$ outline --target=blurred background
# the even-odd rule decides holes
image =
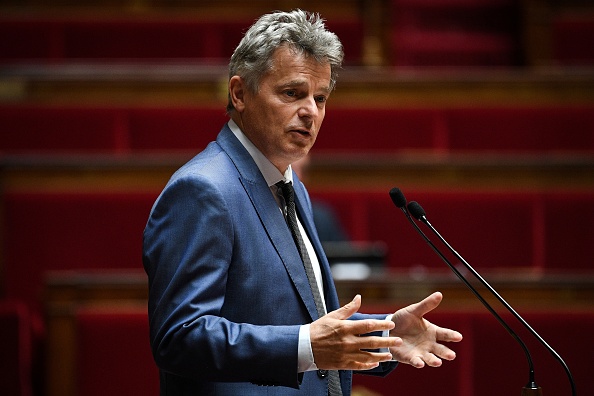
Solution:
[[[141,262],[142,232],[152,204],[173,171],[214,139],[225,121],[227,62],[243,33],[258,16],[271,11],[298,8],[319,12],[344,44],[347,59],[329,103],[321,133],[302,172],[313,200],[341,230],[330,233],[325,245],[336,271],[336,284],[343,303],[361,292],[364,311],[385,313],[417,301],[437,289],[445,294],[444,304],[427,319],[460,330],[466,338],[457,348],[458,358],[439,369],[400,368],[383,380],[356,375],[353,395],[434,394],[457,396],[519,394],[528,379],[528,365],[520,348],[418,236],[389,198],[388,191],[398,185],[409,200],[420,201],[433,225],[567,361],[581,394],[591,385],[594,319],[594,4],[586,0],[253,0],[249,2],[234,0],[1,0],[0,5],[0,390],[3,395],[158,395],[158,373],[150,354],[146,310],[147,285]],[[528,344],[535,362],[536,380],[547,395],[571,394],[568,380],[560,364],[492,299],[488,298]]]

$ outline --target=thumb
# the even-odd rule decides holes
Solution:
[[[443,297],[440,292],[435,292],[421,301],[415,304],[413,304],[409,307],[411,312],[417,316],[422,317],[437,307],[441,302]]]
[[[348,303],[340,308],[329,313],[326,316],[341,320],[347,319],[357,312],[361,306],[361,295],[357,294],[352,301]]]

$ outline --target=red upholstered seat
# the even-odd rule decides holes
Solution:
[[[382,108],[334,107],[329,109],[313,150],[314,154],[346,153],[363,154],[384,154],[408,152],[523,154],[577,153],[582,154],[594,152],[594,107],[582,105],[568,106],[534,106],[514,107],[508,106],[433,108],[429,107],[407,108]],[[0,153],[16,154],[55,153],[131,153],[149,151],[199,151],[215,138],[221,128],[228,119],[223,106],[117,106],[87,107],[72,105],[60,106],[25,104],[5,104],[0,107],[0,122],[1,126]]]
[[[426,211],[428,219],[465,259],[479,271],[487,269],[530,269],[538,271],[591,271],[594,245],[593,234],[588,232],[579,224],[590,224],[594,219],[594,195],[587,192],[553,192],[549,193],[508,191],[488,192],[466,191],[436,191],[412,190],[404,192],[410,201],[418,201]],[[447,270],[446,265],[434,253],[408,223],[402,213],[393,204],[387,191],[342,190],[329,192],[312,190],[311,197],[332,205],[351,239],[366,241],[384,241],[388,248],[388,267],[402,269],[420,267],[435,270]],[[434,242],[439,242],[423,224],[419,225]],[[456,259],[448,254],[448,258],[455,263]]]
[[[417,200],[424,207],[431,222],[454,246],[465,259],[478,268],[524,268],[536,265],[535,258],[539,257],[537,249],[541,247],[534,238],[539,234],[534,229],[540,219],[534,218],[539,215],[534,206],[536,196],[507,192],[495,193],[463,192],[409,191],[405,193],[410,201]],[[388,245],[388,265],[393,268],[407,268],[419,266],[432,269],[446,269],[445,264],[427,247],[425,242],[410,226],[401,212],[393,204],[387,192],[354,192],[342,191],[335,193],[317,193],[313,191],[312,195],[329,203],[335,207],[350,236],[355,240],[382,240]]]
[[[109,394],[114,396],[143,395],[150,396],[159,394],[159,373],[151,354],[148,333],[148,317],[145,309],[104,310],[88,308],[79,310],[76,315],[76,347],[77,353],[76,366],[77,394],[89,396],[101,396]]]
[[[486,108],[454,108],[446,110],[447,127],[449,139],[448,146],[451,151],[509,153],[590,152],[594,151],[594,111],[590,106],[547,107],[497,107]]]
[[[428,108],[380,108],[330,107],[327,112],[319,135],[312,153],[325,152],[374,153],[414,150],[432,150],[439,147],[443,132],[439,110]]]
[[[141,255],[142,233],[157,193],[9,193],[4,196],[3,217],[5,254],[4,259],[4,289],[8,297],[24,301],[41,313],[41,306],[44,276],[47,271],[58,270],[133,269],[142,269]]]
[[[594,49],[592,45],[594,41],[594,14],[585,12],[587,13],[577,13],[555,16],[552,25],[552,54],[555,61],[562,65],[577,66],[590,66],[594,65]]]
[[[519,9],[516,2],[507,0],[391,0],[390,36],[391,51],[390,58],[393,65],[406,67],[427,66],[467,67],[472,66],[510,66],[519,64],[520,32]]]
[[[104,108],[61,107],[28,105],[18,106],[0,106],[0,124],[2,125],[0,133],[0,153],[14,154],[19,153],[50,153],[83,152],[87,153],[100,152],[114,152],[120,149],[126,138],[125,119],[120,111]]]
[[[253,23],[253,18],[235,19],[226,19],[204,18],[192,16],[180,17],[131,15],[113,16],[105,15],[83,16],[25,16],[5,15],[0,17],[0,63],[29,61],[44,62],[61,62],[77,60],[118,61],[191,60],[227,62],[249,26]],[[345,62],[350,63],[360,63],[362,54],[363,26],[359,19],[351,18],[335,19],[328,22],[329,28],[340,36],[345,48]]]
[[[164,107],[162,108],[134,108],[129,110],[129,134],[130,150],[134,152],[143,151],[161,151],[192,150],[196,153],[204,148],[207,144],[215,139],[220,130],[228,120],[224,107],[204,107],[174,108]]]
[[[0,106],[0,123],[2,127],[0,143],[0,153],[11,154],[64,154],[119,153],[153,151],[199,151],[215,138],[228,118],[223,107],[96,107],[31,105],[26,104]]]
[[[594,223],[594,193],[566,193],[546,194],[544,201],[544,239],[543,243],[544,251],[545,268],[559,271],[592,271],[594,262],[594,234],[589,229],[589,225]]]

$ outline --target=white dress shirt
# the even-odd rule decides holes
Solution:
[[[275,199],[279,205],[279,210],[284,213],[284,205],[278,193],[278,189],[276,185],[279,181],[292,182],[292,169],[290,165],[283,175],[245,135],[233,120],[229,120],[228,126],[252,157],[266,181]],[[313,370],[317,370],[314,360],[310,339],[309,324],[301,326],[299,334],[298,357],[298,372],[303,372]],[[318,258],[307,234],[298,218],[296,219],[313,268],[317,283],[324,306],[325,313],[326,312],[321,271]]]

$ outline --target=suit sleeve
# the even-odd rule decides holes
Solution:
[[[242,381],[298,387],[297,354],[299,326],[263,326],[229,321],[221,315],[226,293],[227,274],[234,255],[234,223],[223,195],[211,183],[196,177],[179,179],[169,184],[155,203],[145,229],[143,241],[143,263],[149,278],[149,306],[150,338],[154,359],[161,370],[183,377],[213,381]]]

